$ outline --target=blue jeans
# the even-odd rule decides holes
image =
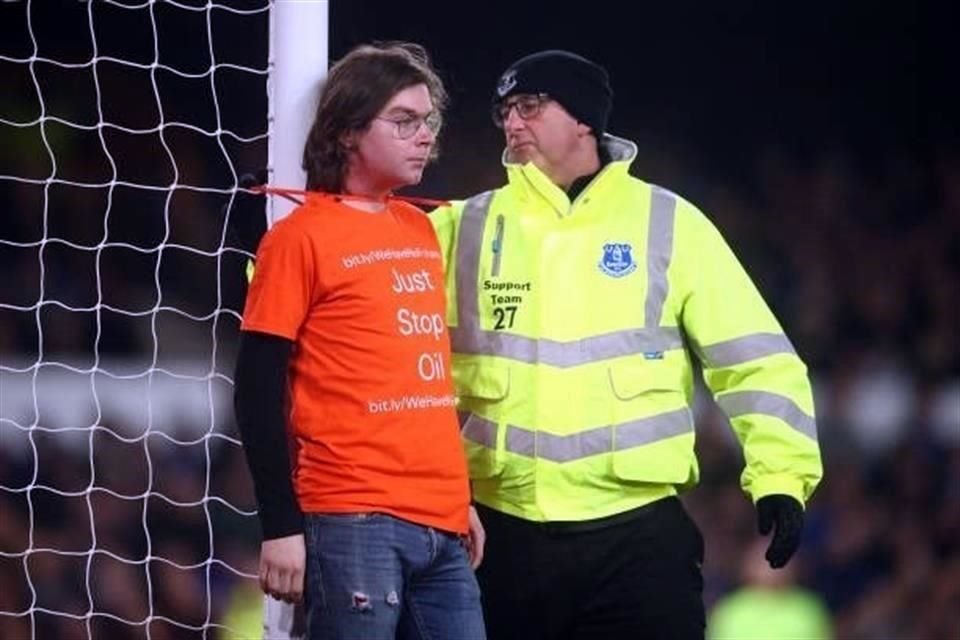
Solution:
[[[378,513],[314,514],[305,516],[307,562],[305,595],[308,639],[316,640],[486,640],[479,589],[465,549],[458,536]]]

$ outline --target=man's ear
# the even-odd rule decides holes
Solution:
[[[588,135],[594,135],[591,127],[582,122],[577,122],[577,137],[584,137]]]

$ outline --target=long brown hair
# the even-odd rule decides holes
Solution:
[[[336,193],[342,192],[346,175],[348,154],[341,141],[345,133],[366,129],[381,110],[398,92],[418,84],[425,84],[429,91],[435,112],[442,115],[448,100],[447,93],[424,48],[418,44],[401,42],[390,42],[357,46],[331,68],[321,92],[315,116],[304,147],[302,165],[307,175],[306,189]],[[437,154],[434,145],[433,158]]]

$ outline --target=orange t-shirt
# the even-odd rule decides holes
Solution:
[[[270,229],[260,244],[244,311],[242,329],[280,336],[295,342],[289,370],[290,402],[288,423],[292,440],[293,479],[300,507],[305,512],[383,512],[424,525],[461,533],[466,532],[469,491],[466,465],[456,416],[450,368],[442,260],[432,226],[422,211],[406,203],[390,199],[385,210],[374,213],[354,209],[330,197],[310,194],[306,203]]]

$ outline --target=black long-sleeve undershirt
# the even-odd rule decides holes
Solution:
[[[289,536],[303,531],[303,517],[297,502],[292,483],[286,424],[285,405],[287,385],[287,373],[293,342],[282,337],[256,332],[242,331],[235,374],[234,408],[246,458],[252,476],[264,540]]]

